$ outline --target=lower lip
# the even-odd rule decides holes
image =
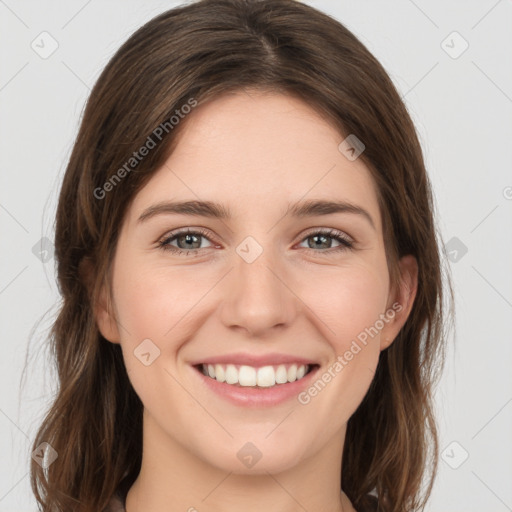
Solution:
[[[211,390],[223,398],[238,406],[255,407],[268,407],[277,405],[298,396],[301,391],[308,386],[319,369],[319,366],[317,366],[301,379],[290,383],[280,384],[270,387],[265,388],[261,387],[249,387],[237,386],[219,382],[215,379],[205,375],[197,368],[193,367],[194,372],[200,377],[205,385]]]

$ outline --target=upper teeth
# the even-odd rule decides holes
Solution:
[[[289,365],[267,366],[256,368],[244,365],[238,366],[231,364],[224,365],[220,364],[212,365],[213,364],[201,365],[203,374],[208,375],[220,382],[243,386],[249,386],[270,387],[276,384],[282,384],[301,379],[309,371],[309,365],[299,365],[295,364]]]

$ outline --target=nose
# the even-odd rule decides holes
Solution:
[[[297,312],[297,298],[289,287],[285,273],[282,268],[271,255],[271,251],[265,251],[251,264],[235,254],[235,268],[230,272],[227,280],[221,315],[222,321],[228,329],[245,329],[252,337],[264,337],[268,332],[269,336],[276,327],[282,328],[291,325]]]

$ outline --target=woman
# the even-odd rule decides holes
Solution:
[[[432,193],[415,128],[396,89],[380,64],[344,25],[311,7],[291,0],[203,0],[162,13],[133,34],[110,61],[91,92],[62,185],[57,214],[55,243],[63,305],[52,332],[61,389],[34,441],[34,450],[45,441],[58,456],[46,469],[32,462],[32,487],[42,510],[211,511],[409,511],[423,508],[432,488],[437,466],[437,434],[432,401],[433,388],[442,367],[445,341],[441,260],[434,221]]]

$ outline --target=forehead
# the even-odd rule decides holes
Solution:
[[[224,95],[197,106],[185,119],[175,149],[167,161],[153,176],[136,197],[133,204],[133,216],[152,203],[177,199],[198,200],[210,200],[226,204],[235,214],[267,212],[275,216],[283,212],[287,204],[303,200],[318,199],[345,200],[365,207],[380,226],[376,189],[370,172],[361,159],[350,161],[338,148],[344,137],[336,128],[305,102],[295,97],[282,94],[250,91]]]

